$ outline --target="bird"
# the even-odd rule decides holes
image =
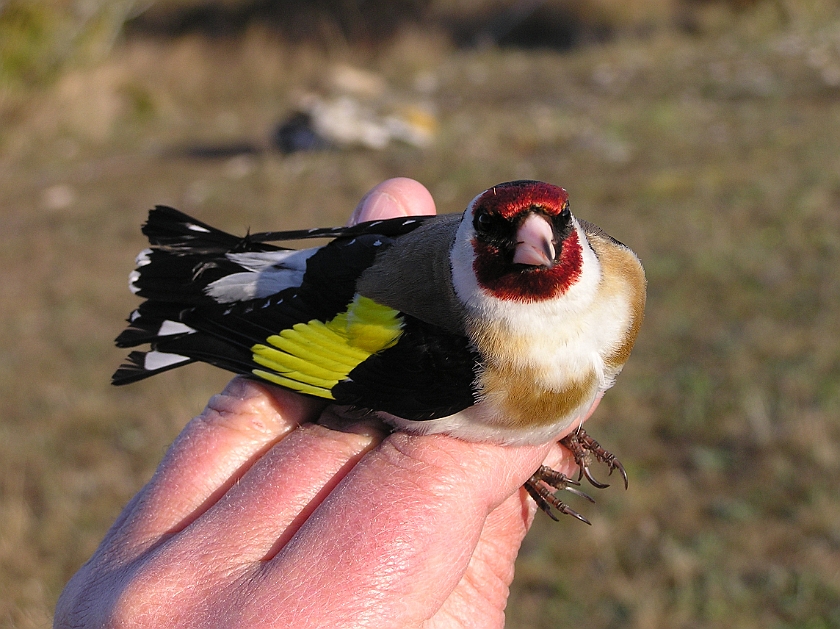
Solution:
[[[580,471],[574,479],[542,465],[523,486],[541,509],[557,521],[554,511],[590,522],[556,495],[563,489],[595,502],[577,487],[584,476],[595,488],[607,487],[592,476],[589,464],[599,460],[628,481],[623,465],[580,427],[587,413],[612,385],[629,357],[644,317],[646,279],[636,253],[595,225],[572,214],[566,189],[541,181],[519,180],[497,184],[474,197],[462,213],[372,220],[351,226],[230,235],[169,206],[155,206],[142,229],[151,246],[138,254],[129,282],[132,293],[145,300],[128,316],[128,326],[114,341],[121,348],[149,347],[132,351],[111,378],[119,386],[199,361],[344,407],[374,414],[395,430],[421,434],[442,433],[470,441],[517,445],[559,442],[571,450]],[[300,243],[313,238],[330,239],[322,246],[291,248],[272,243]]]

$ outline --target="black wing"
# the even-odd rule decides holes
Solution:
[[[357,278],[394,239],[415,229],[432,217],[410,217],[363,223],[354,226],[251,234],[240,238],[217,229],[172,208],[160,206],[151,211],[143,230],[152,246],[138,257],[138,266],[132,275],[132,290],[145,300],[130,317],[127,329],[115,339],[120,348],[149,344],[149,351],[132,351],[111,380],[116,385],[126,384],[200,360],[239,374],[253,375],[255,368],[253,348],[279,332],[313,320],[325,322],[346,311],[354,297]],[[399,312],[404,327],[396,344],[364,360],[330,390],[337,403],[384,411],[407,419],[422,420],[446,416],[476,403],[472,386],[479,358],[464,336],[452,333]],[[217,283],[243,277],[241,284],[259,293],[253,276],[258,276],[261,268],[267,275],[295,279],[286,287],[266,295],[238,296],[239,283],[226,292],[212,289]],[[266,243],[270,240],[288,241],[323,237],[334,238],[328,245],[300,252]]]
[[[116,338],[119,347],[135,347],[149,342],[152,351],[134,351],[112,377],[113,384],[125,384],[199,360],[239,373],[250,373],[254,366],[250,348],[272,334],[298,323],[315,319],[326,321],[345,309],[354,294],[356,279],[373,261],[377,253],[391,244],[394,237],[413,230],[430,217],[413,217],[367,222],[355,226],[237,236],[226,233],[170,207],[158,206],[151,211],[143,229],[152,247],[138,255],[138,265],[131,277],[132,292],[146,299],[131,315],[127,329]],[[242,257],[251,254],[277,256],[296,251],[261,242],[270,236],[290,240],[332,236],[334,241],[317,249],[301,263],[300,278],[283,290],[250,299],[223,299],[208,292],[209,287],[220,280],[254,271],[242,264]],[[277,273],[292,272],[281,261],[270,268]]]
[[[475,404],[477,400],[473,386],[480,357],[464,336],[451,333],[404,314],[405,321],[403,334],[394,346],[370,357],[351,371],[347,379],[339,383],[332,391],[338,403],[384,411],[401,418],[412,420],[427,420],[448,416]]]

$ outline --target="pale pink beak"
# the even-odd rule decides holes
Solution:
[[[555,255],[554,236],[552,227],[548,220],[541,214],[533,213],[519,226],[516,236],[516,247],[512,263],[534,266],[553,267]]]

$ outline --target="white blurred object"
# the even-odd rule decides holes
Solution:
[[[275,135],[275,142],[285,152],[320,149],[329,146],[340,148],[359,147],[380,151],[396,140],[418,148],[424,148],[433,144],[438,128],[438,121],[432,106],[394,93],[380,74],[342,64],[335,67],[329,74],[329,96],[313,93],[299,95],[297,109],[281,125]]]
[[[365,106],[351,96],[343,96],[330,101],[311,94],[302,104],[302,108],[310,115],[313,128],[318,135],[337,145],[356,145],[374,149],[383,149],[390,141],[390,134],[383,120],[377,117],[371,108]]]
[[[419,105],[405,105],[389,108],[384,107],[378,108],[353,97],[345,95],[334,98],[324,98],[312,93],[301,99],[299,109],[310,116],[312,128],[319,136],[338,146],[358,146],[378,150],[384,149],[391,141],[400,141],[419,148],[425,148],[432,143],[437,132],[438,122],[430,108]]]

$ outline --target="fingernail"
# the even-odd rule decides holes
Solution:
[[[386,192],[375,190],[363,200],[353,217],[353,221],[369,221],[390,218],[404,214],[405,212],[400,202],[392,195]]]

